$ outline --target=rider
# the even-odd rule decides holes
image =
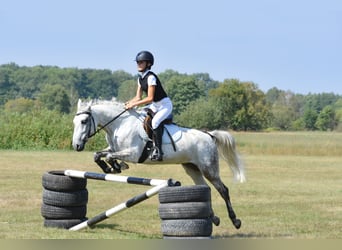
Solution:
[[[163,158],[162,145],[163,125],[160,123],[167,118],[171,114],[173,107],[172,103],[170,99],[163,88],[159,79],[157,75],[151,71],[151,68],[154,63],[154,58],[151,52],[147,51],[140,51],[136,56],[135,60],[137,64],[138,71],[140,74],[138,81],[136,96],[127,102],[125,104],[126,109],[130,109],[139,105],[150,104],[149,107],[155,114],[152,120],[153,138],[154,146],[154,150],[151,157],[151,160],[162,161]],[[147,97],[141,98],[143,97],[143,93],[145,93]]]

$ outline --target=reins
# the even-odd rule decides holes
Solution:
[[[97,134],[98,133],[103,129],[109,125],[111,123],[121,116],[121,115],[127,111],[127,109],[124,110],[116,116],[109,121],[104,125],[97,129],[95,131],[92,135],[91,133],[91,129],[90,129],[88,134],[88,138],[90,138]],[[95,124],[94,119],[90,111],[85,111],[83,112],[78,113],[75,115],[87,114],[91,117],[92,121],[92,122],[95,128]]]

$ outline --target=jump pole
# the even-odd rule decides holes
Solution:
[[[72,170],[65,170],[64,174],[68,176],[79,178],[86,178],[100,180],[109,181],[122,182],[132,184],[146,185],[155,186],[144,193],[138,195],[122,203],[79,224],[74,226],[69,229],[71,231],[77,231],[84,228],[92,226],[110,217],[147,199],[155,195],[163,188],[169,186],[181,186],[180,182],[172,180],[173,179],[166,180],[150,179],[135,177],[119,176],[111,174],[101,174],[97,173],[87,172]]]
[[[75,170],[66,170],[65,169],[64,174],[71,177],[80,178],[92,179],[99,180],[115,182],[118,182],[132,184],[144,185],[153,186],[157,186],[165,182],[167,180],[153,179],[143,178],[137,177],[125,176],[110,174],[104,174],[92,172],[87,172]]]
[[[146,192],[136,196],[110,209],[106,210],[106,211],[95,216],[90,219],[72,227],[68,230],[73,231],[77,231],[81,229],[83,229],[87,227],[90,227],[108,218],[115,214],[116,214],[141,202],[153,196],[159,192],[159,190],[165,187],[172,185],[173,184],[168,182],[171,180],[167,181],[164,181],[164,183],[158,185],[146,191]]]

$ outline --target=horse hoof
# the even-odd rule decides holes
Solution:
[[[104,173],[109,174],[113,173],[114,172],[113,168],[109,167],[107,167],[104,171]]]
[[[241,226],[241,220],[239,219],[235,219],[233,223],[236,229],[239,229]]]
[[[123,170],[129,169],[129,165],[126,163],[122,161],[118,164],[120,165],[120,169]]]
[[[95,153],[94,156],[94,162],[96,162],[100,160],[100,155],[97,153]]]
[[[113,174],[117,174],[121,173],[121,170],[116,168],[111,168],[111,173]]]
[[[212,222],[215,226],[219,226],[220,222],[220,218],[216,216],[213,216],[210,218]]]

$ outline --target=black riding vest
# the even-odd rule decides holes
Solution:
[[[159,79],[156,74],[154,74],[154,73],[150,71],[143,77],[140,76],[138,80],[141,87],[144,92],[148,95],[148,78],[150,75],[154,75],[156,77],[156,80],[157,84],[155,88],[155,94],[153,100],[155,102],[157,102],[161,100],[166,97],[167,97],[167,95],[163,88]]]

